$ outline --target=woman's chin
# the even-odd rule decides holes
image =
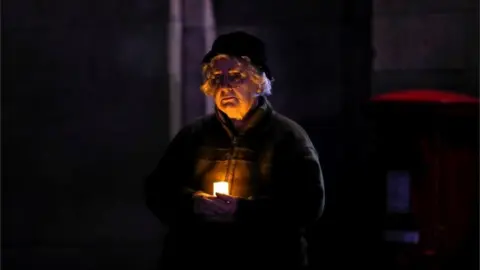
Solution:
[[[223,108],[222,110],[230,119],[235,120],[241,120],[242,118],[242,116],[239,112],[237,108],[234,108],[230,107],[228,108]]]

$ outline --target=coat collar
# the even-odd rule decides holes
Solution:
[[[236,128],[230,118],[224,113],[215,106],[215,113],[217,118],[227,132],[231,137],[240,136],[246,135],[245,134],[257,129],[259,127],[272,115],[273,109],[269,101],[263,96],[259,96],[257,106],[251,110],[246,116],[246,125],[240,130]]]

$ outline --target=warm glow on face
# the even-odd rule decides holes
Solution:
[[[221,54],[213,59],[206,74],[211,88],[214,101],[217,107],[232,119],[241,120],[248,112],[254,103],[259,85],[252,80],[252,67],[235,58],[231,58]]]
[[[213,184],[213,188],[214,194],[212,195],[216,195],[216,193],[220,193],[222,194],[229,195],[229,186],[228,182],[224,181],[220,181],[218,182],[214,182]]]

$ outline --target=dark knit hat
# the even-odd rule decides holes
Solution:
[[[253,65],[257,67],[260,71],[265,72],[267,78],[272,79],[271,72],[267,65],[267,59],[265,49],[265,45],[262,40],[252,35],[242,31],[237,31],[231,33],[220,35],[214,42],[210,51],[203,57],[202,63],[209,63],[211,59],[220,54],[224,54],[235,57],[240,57],[244,56],[248,57]]]

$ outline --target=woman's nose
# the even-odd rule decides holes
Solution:
[[[232,87],[228,85],[223,85],[225,86],[221,86],[219,87],[220,95],[221,97],[222,95],[222,97],[227,95],[231,93],[232,89]]]

